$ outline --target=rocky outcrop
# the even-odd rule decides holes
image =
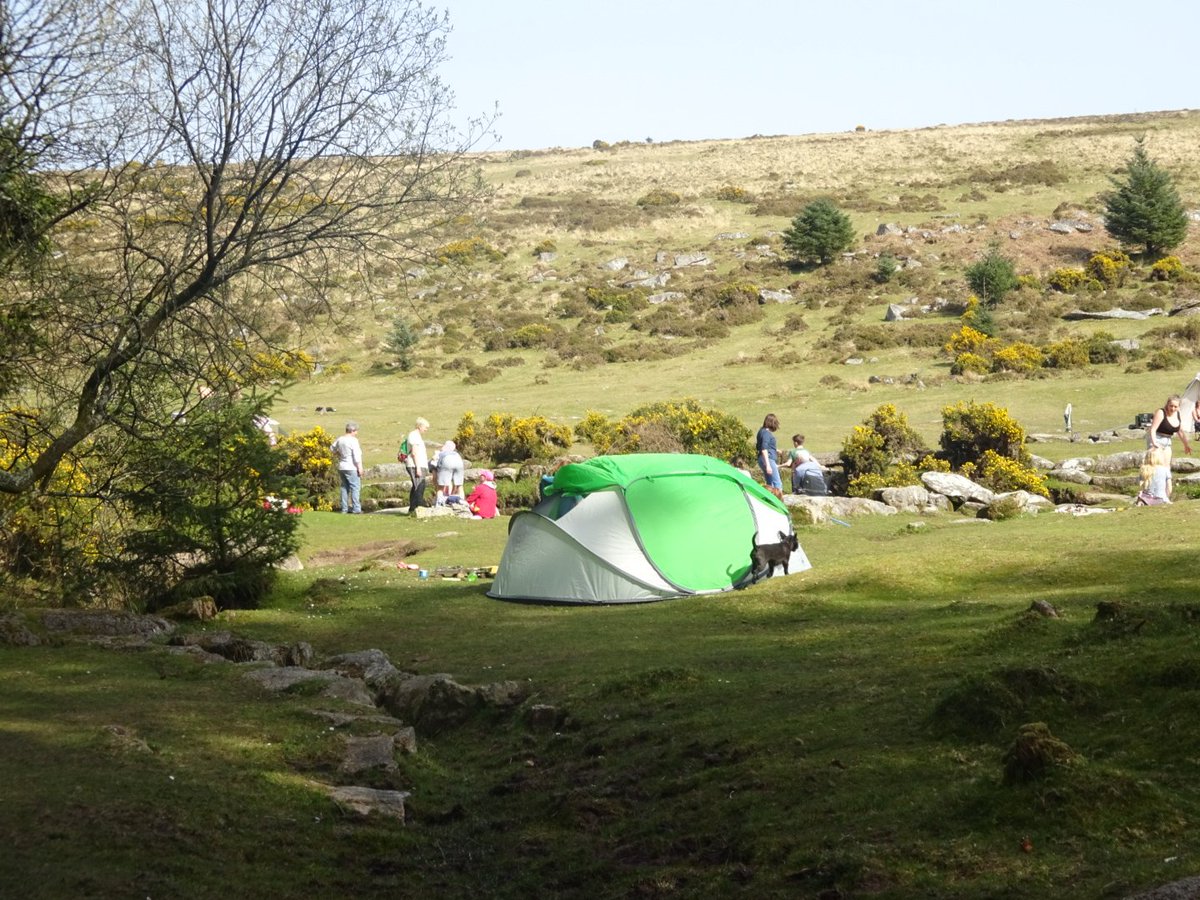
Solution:
[[[160,616],[143,615],[125,611],[109,610],[54,609],[41,612],[41,622],[47,634],[64,636],[114,638],[145,640],[169,634],[175,630],[175,625]]]
[[[921,474],[922,483],[931,492],[947,497],[957,508],[966,502],[974,502],[989,506],[995,498],[994,492],[959,474],[929,471]]]

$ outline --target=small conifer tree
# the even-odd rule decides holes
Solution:
[[[403,371],[410,371],[414,366],[413,350],[419,340],[418,336],[402,318],[394,321],[391,332],[388,338],[388,347],[394,356],[398,367]]]
[[[808,204],[794,220],[783,236],[784,245],[798,262],[816,261],[821,264],[829,263],[839,253],[849,248],[854,243],[854,232],[850,218],[828,199],[820,199]]]
[[[1187,234],[1188,219],[1172,178],[1147,155],[1143,137],[1136,138],[1133,154],[1126,166],[1125,180],[1111,179],[1115,189],[1106,200],[1106,229],[1111,236],[1126,245],[1143,247],[1146,257],[1156,259],[1182,243]]]
[[[966,279],[971,289],[980,299],[985,307],[995,307],[1005,295],[1019,286],[1013,262],[1002,254],[997,246],[993,245],[982,259],[968,267],[965,272]]]

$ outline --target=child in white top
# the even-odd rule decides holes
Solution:
[[[1146,452],[1141,470],[1141,491],[1139,501],[1149,505],[1170,503],[1173,490],[1173,480],[1171,475],[1169,450],[1156,446]]]

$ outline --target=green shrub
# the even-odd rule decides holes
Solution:
[[[1010,186],[1039,185],[1050,187],[1065,183],[1068,179],[1067,175],[1054,160],[1041,160],[1040,161],[1015,164],[1005,169],[976,169],[968,176],[967,181],[972,184],[988,184],[1000,189]]]
[[[532,251],[532,255],[537,256],[543,253],[552,253],[557,251],[557,243],[552,239],[547,238],[535,245]]]
[[[476,366],[472,365],[468,370],[462,380],[464,384],[475,385],[485,384],[492,381],[501,374],[501,370],[493,365]]]
[[[524,348],[531,348],[547,345],[549,337],[561,332],[556,327],[538,323],[531,323],[516,329],[512,334],[509,340],[510,346]]]
[[[637,408],[615,423],[599,412],[590,411],[576,427],[576,434],[580,439],[589,441],[598,454],[646,452],[682,452],[703,454],[725,459],[752,455],[751,432],[737,419],[722,412],[701,407],[696,400],[688,398],[661,402]]]
[[[891,254],[885,253],[879,257],[873,277],[876,282],[881,284],[885,284],[891,281],[898,271],[899,267],[897,260]]]
[[[894,457],[905,456],[923,448],[924,443],[921,437],[909,424],[906,415],[898,411],[893,403],[879,405],[863,423],[882,437],[885,450]]]
[[[634,312],[644,309],[649,305],[644,291],[640,289],[623,289],[600,286],[590,286],[584,289],[585,299],[594,309],[628,315]]]
[[[109,557],[110,569],[128,578],[136,575],[152,608],[207,594],[222,608],[255,607],[271,586],[276,564],[297,549],[299,518],[287,511],[293,492],[286,473],[289,458],[270,445],[252,419],[262,408],[251,401],[202,405],[172,427],[170,440],[133,443],[123,463],[128,467],[123,503],[134,515],[119,555]],[[329,444],[321,448],[330,462]]]
[[[959,320],[966,326],[987,337],[994,337],[996,329],[993,314],[987,305],[980,302],[978,298],[972,295],[968,299],[965,308]]]
[[[1058,369],[1069,369],[1086,367],[1090,363],[1090,359],[1088,343],[1077,338],[1070,338],[1048,345],[1044,351],[1046,367]]]
[[[525,478],[514,481],[501,479],[496,482],[497,494],[497,507],[507,515],[519,510],[532,508],[540,500],[540,478]]]
[[[1098,331],[1087,338],[1085,344],[1089,361],[1093,364],[1112,363],[1121,361],[1127,352],[1115,343],[1116,339],[1112,333],[1104,331]]]
[[[577,440],[590,443],[598,455],[607,455],[618,439],[618,433],[617,424],[611,420],[604,414],[594,410],[589,410],[584,417],[576,426],[574,432]]]
[[[657,188],[650,191],[641,197],[636,201],[637,205],[641,208],[674,206],[679,205],[682,201],[681,196],[674,192]]]
[[[1152,352],[1147,359],[1146,364],[1148,369],[1165,371],[1182,369],[1189,359],[1179,351],[1172,348],[1161,348]]]
[[[716,191],[716,200],[731,202],[748,203],[753,201],[752,195],[744,188],[732,185],[725,185]]]

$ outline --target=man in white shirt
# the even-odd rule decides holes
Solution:
[[[407,470],[412,483],[410,493],[409,512],[414,515],[417,508],[424,505],[424,497],[429,467],[428,455],[423,436],[430,426],[426,419],[418,417],[415,422],[416,427],[407,435],[408,449]]]
[[[331,450],[335,458],[340,484],[341,513],[362,513],[360,500],[361,482],[363,472],[361,447],[357,437],[358,425],[354,422],[347,422],[344,434],[332,443]]]

